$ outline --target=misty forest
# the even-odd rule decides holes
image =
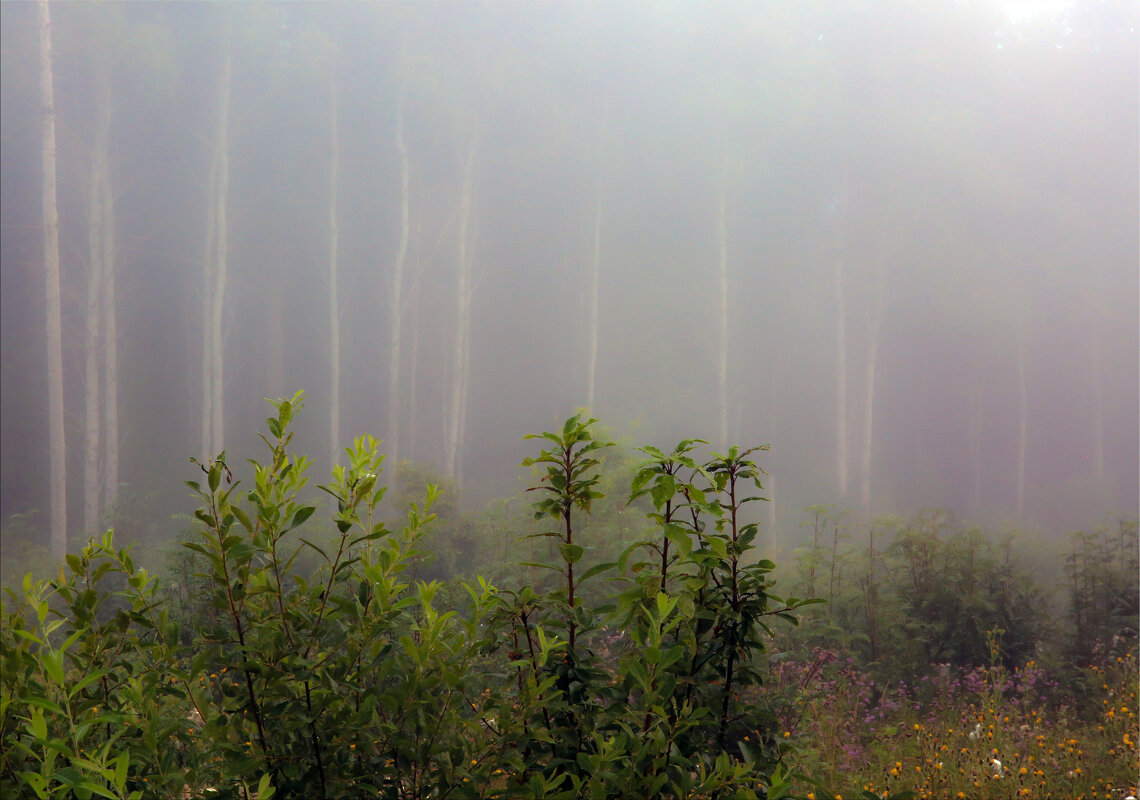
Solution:
[[[1140,778],[1137,663],[1140,564],[1140,5],[1126,0],[311,3],[35,2],[1,3],[0,575],[4,588],[0,652],[0,798],[919,798],[1134,798]]]

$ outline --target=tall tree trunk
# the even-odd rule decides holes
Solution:
[[[339,131],[339,81],[334,54],[330,84],[330,154],[328,200],[328,235],[330,370],[330,397],[329,436],[331,465],[340,463],[342,447],[340,429],[340,372],[341,366],[339,276],[339,238],[338,195],[340,164]]]
[[[206,203],[207,209],[203,271],[201,319],[202,340],[201,349],[201,405],[200,428],[200,456],[205,460],[211,458],[212,436],[211,432],[212,416],[211,404],[213,396],[211,378],[212,329],[210,323],[215,268],[216,232],[217,220],[213,205],[216,194],[217,174],[217,164],[211,153],[211,161],[209,166]]]
[[[767,421],[772,434],[768,439],[773,450],[779,448],[779,439],[776,433],[780,430],[781,418],[778,403],[778,391],[779,379],[782,374],[782,362],[777,352],[773,352],[770,364],[766,390]],[[764,483],[768,499],[768,557],[774,558],[777,551],[779,530],[778,529],[777,496],[775,489],[775,475],[770,475],[765,478]],[[737,431],[742,430],[737,422]]]
[[[874,409],[877,372],[877,356],[884,311],[884,265],[880,264],[876,277],[875,296],[871,302],[869,312],[866,369],[864,380],[864,426],[863,447],[860,474],[860,504],[864,514],[870,513],[874,434]]]
[[[586,407],[592,410],[595,404],[597,364],[599,335],[599,292],[603,189],[603,170],[599,152],[597,183],[596,181],[593,221],[593,229],[592,252],[587,279],[588,285],[588,300],[589,334],[587,361],[587,380]]]
[[[473,132],[467,153],[459,210],[455,328],[452,357],[451,388],[447,427],[448,435],[445,458],[445,468],[448,475],[460,484],[460,461],[465,428],[470,349],[470,309],[472,289],[470,232],[474,165],[478,140],[477,134]]]
[[[409,299],[409,308],[411,316],[409,323],[411,335],[408,360],[410,373],[407,380],[408,390],[407,418],[405,427],[407,434],[406,452],[408,460],[418,458],[417,439],[418,415],[418,399],[417,395],[418,373],[419,311],[419,280],[421,265],[418,256],[414,263],[413,279]],[[421,246],[420,225],[417,224],[417,247]]]
[[[1016,499],[1016,517],[1019,521],[1023,519],[1024,509],[1026,474],[1027,428],[1027,389],[1025,359],[1025,350],[1024,311],[1019,318],[1017,341],[1017,370],[1019,393],[1019,421]]]
[[[848,393],[846,324],[846,294],[844,290],[844,256],[841,242],[836,248],[834,263],[834,283],[836,307],[836,463],[838,496],[843,499],[848,493]]]
[[[99,471],[102,418],[100,376],[102,311],[101,306],[103,277],[101,230],[101,194],[98,175],[97,155],[93,152],[89,191],[88,222],[88,278],[86,312],[85,361],[85,446],[83,479],[84,491],[83,527],[85,533],[90,534],[96,530],[101,515],[100,502],[102,498]]]
[[[847,323],[847,300],[844,280],[845,258],[845,238],[847,230],[846,212],[848,199],[848,172],[844,164],[842,178],[842,190],[836,201],[836,229],[833,254],[836,327],[836,468],[837,490],[840,499],[847,497],[849,486],[848,380]]]
[[[66,447],[64,417],[60,284],[59,225],[56,197],[56,145],[50,8],[47,0],[39,0],[40,41],[40,69],[42,114],[42,160],[43,180],[42,189],[48,389],[51,529],[51,550],[54,557],[62,559],[67,551]]]
[[[103,321],[102,331],[103,339],[103,438],[104,449],[102,482],[104,491],[103,506],[104,513],[114,509],[118,499],[119,476],[118,375],[116,277],[116,220],[109,154],[104,161],[101,210],[103,214],[102,227],[103,261],[102,303]]]
[[[1104,390],[1101,339],[1101,327],[1099,317],[1094,314],[1092,318],[1092,358],[1094,403],[1093,412],[1093,470],[1096,481],[1101,482],[1105,476],[1105,440],[1104,417]]]
[[[973,513],[978,514],[981,510],[981,483],[982,461],[981,454],[982,450],[981,441],[981,381],[975,371],[972,380],[972,384],[970,404],[970,424],[969,431],[972,466],[972,477],[970,501],[970,507]]]
[[[726,226],[726,193],[723,186],[719,193],[717,218],[719,263],[718,273],[719,295],[718,387],[718,445],[724,447],[728,446],[728,359],[729,337],[728,270]]]
[[[205,282],[205,299],[203,371],[203,441],[204,457],[211,458],[223,451],[224,431],[224,317],[228,264],[229,126],[232,72],[232,57],[227,43],[221,68],[210,174],[207,242],[210,249],[207,255]]]
[[[229,177],[229,123],[232,69],[232,58],[228,46],[224,55],[222,79],[219,100],[219,117],[216,147],[216,156],[219,162],[217,193],[215,208],[218,218],[216,232],[216,264],[211,323],[212,335],[211,379],[212,394],[211,409],[212,453],[220,453],[224,448],[224,338],[223,323],[228,273],[228,199]]]
[[[400,440],[401,356],[405,303],[404,292],[404,274],[409,241],[410,223],[409,195],[410,191],[410,164],[404,136],[404,118],[406,87],[402,87],[397,103],[396,130],[396,146],[401,166],[401,219],[399,241],[394,267],[390,296],[390,334],[388,382],[388,420],[387,429],[388,453],[394,465],[398,462]]]
[[[84,508],[83,517],[84,533],[95,533],[101,518],[103,496],[100,471],[101,449],[104,419],[101,381],[103,364],[104,284],[106,277],[105,216],[102,203],[108,194],[103,190],[106,177],[108,140],[110,117],[105,73],[97,76],[97,119],[91,151],[88,191],[87,226],[88,244],[88,272],[86,314],[85,371],[85,446],[83,484]]]

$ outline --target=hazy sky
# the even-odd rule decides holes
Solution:
[[[1137,509],[1140,335],[1138,284],[1138,4],[1122,2],[477,3],[54,4],[64,380],[72,537],[82,535],[86,458],[98,483],[109,473],[105,420],[88,451],[89,355],[105,363],[107,310],[92,298],[93,184],[102,152],[112,206],[115,336],[114,376],[120,494],[162,529],[184,505],[189,455],[201,457],[216,365],[221,443],[236,464],[256,451],[268,396],[308,392],[295,443],[314,456],[318,480],[330,467],[333,358],[339,363],[339,445],[373,432],[406,458],[455,474],[469,507],[518,487],[524,434],[551,428],[587,401],[593,365],[594,411],[616,436],[670,447],[681,436],[768,444],[779,526],[794,531],[804,505],[828,501],[872,515],[943,505],[972,520],[1059,530]],[[3,9],[1,520],[30,511],[46,531],[48,483],[38,30],[35,4],[3,3]],[[224,231],[225,284],[216,284],[218,233]]]

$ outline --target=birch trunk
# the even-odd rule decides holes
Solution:
[[[1019,418],[1018,451],[1016,495],[1016,519],[1023,520],[1024,508],[1026,472],[1027,434],[1027,391],[1025,361],[1025,348],[1024,319],[1023,314],[1019,326],[1017,348],[1017,370],[1019,393]]]
[[[223,56],[215,124],[215,139],[212,147],[209,189],[204,301],[202,446],[204,459],[213,458],[223,450],[224,426],[223,388],[224,384],[224,336],[223,323],[228,264],[229,121],[232,77],[232,59],[228,47]]]
[[[593,229],[592,255],[588,275],[589,309],[589,330],[586,405],[588,409],[593,409],[595,402],[599,328],[599,290],[602,207],[602,172],[600,163],[595,195]]]
[[[836,464],[838,496],[843,499],[848,493],[848,402],[847,350],[846,335],[846,294],[844,290],[844,262],[841,242],[836,248],[834,267],[834,283],[836,307],[836,435]]]
[[[98,108],[89,174],[87,220],[88,246],[88,272],[86,314],[85,371],[85,445],[83,482],[84,488],[84,533],[95,533],[102,515],[102,488],[100,482],[101,450],[103,426],[103,392],[100,384],[103,362],[104,284],[106,280],[105,214],[103,209],[109,125],[109,106],[106,100],[105,76],[99,76]]]
[[[978,514],[981,509],[981,473],[982,469],[981,450],[981,382],[976,373],[973,378],[973,385],[971,393],[970,414],[970,448],[972,463],[972,477],[970,507],[973,513]]]
[[[860,491],[860,502],[863,513],[869,513],[870,505],[873,440],[874,408],[878,342],[878,325],[874,324],[872,328],[868,345],[865,380],[864,437],[860,476],[861,480]]]
[[[445,452],[445,467],[448,475],[460,484],[459,466],[465,426],[469,361],[470,309],[472,288],[470,238],[473,173],[477,144],[477,135],[473,133],[471,139],[466,160],[459,211],[455,332],[452,354],[451,389],[447,426],[448,436]]]
[[[406,451],[409,459],[414,459],[418,456],[417,443],[418,409],[417,385],[418,377],[419,303],[419,275],[420,267],[417,258],[414,273],[414,278],[409,298],[411,339],[409,345],[409,363],[410,373],[407,380],[408,388],[408,411],[406,423],[407,441]],[[421,241],[417,232],[417,244]]]
[[[340,408],[340,377],[341,357],[340,346],[339,253],[338,191],[340,166],[339,150],[339,82],[334,58],[330,83],[330,155],[328,201],[329,287],[330,385],[330,409],[329,424],[331,465],[339,464],[341,457]]]
[[[871,303],[869,325],[865,380],[863,449],[862,453],[860,475],[860,504],[864,514],[870,513],[874,433],[874,410],[877,369],[877,357],[881,327],[883,318],[884,268],[881,264],[876,279],[875,296]]]
[[[726,196],[723,188],[719,195],[717,220],[718,232],[719,266],[718,272],[719,286],[718,396],[718,411],[719,417],[718,444],[723,447],[727,447],[728,441],[728,353],[729,341],[728,276],[726,230]]]
[[[396,146],[401,166],[401,221],[398,248],[394,265],[389,307],[390,311],[390,349],[388,379],[388,421],[387,430],[388,452],[393,464],[397,464],[400,441],[401,354],[402,344],[404,300],[403,280],[408,249],[410,225],[409,197],[410,189],[410,164],[404,136],[404,115],[406,88],[402,88],[397,103],[396,132]]]
[[[88,209],[88,278],[86,312],[85,369],[85,447],[83,480],[84,488],[84,506],[83,519],[84,533],[94,533],[100,516],[101,487],[99,483],[100,435],[102,419],[100,376],[100,360],[102,316],[101,306],[103,273],[102,256],[103,248],[100,234],[102,213],[101,208],[101,191],[98,174],[98,155],[93,151],[90,178]]]
[[[39,0],[40,46],[40,75],[42,110],[42,163],[43,179],[42,190],[48,390],[51,529],[50,539],[52,555],[61,560],[67,552],[66,451],[64,416],[60,285],[59,225],[56,197],[56,145],[50,9],[47,0]]]
[[[1104,418],[1104,390],[1100,322],[1098,317],[1094,315],[1092,319],[1092,359],[1094,402],[1093,417],[1093,444],[1094,448],[1093,465],[1095,479],[1099,482],[1105,478],[1105,441]]]
[[[212,438],[211,434],[212,412],[211,404],[212,400],[211,376],[212,330],[210,324],[215,265],[216,216],[214,212],[213,201],[216,194],[217,174],[217,165],[211,153],[207,191],[207,212],[203,269],[201,321],[202,330],[201,369],[201,400],[200,453],[203,460],[208,460],[211,456]]]
[[[838,495],[840,499],[846,498],[849,490],[848,363],[847,332],[847,297],[845,289],[845,250],[847,227],[847,209],[849,189],[848,170],[845,162],[842,168],[842,181],[840,194],[836,199],[836,227],[833,256],[834,270],[834,287],[836,322],[836,474]]]
[[[232,59],[228,48],[224,55],[222,78],[219,99],[217,139],[215,145],[215,156],[218,161],[217,195],[214,202],[217,217],[216,230],[216,253],[211,322],[211,432],[212,442],[211,453],[216,454],[224,450],[224,339],[223,322],[228,272],[228,196],[229,174],[229,123],[232,71]]]
[[[116,219],[111,180],[109,153],[104,160],[101,209],[103,214],[102,227],[103,259],[102,307],[103,317],[103,412],[104,416],[103,435],[104,452],[102,481],[104,490],[103,507],[104,512],[112,510],[117,502],[119,479],[118,378],[116,284]],[[111,110],[108,106],[108,120]]]

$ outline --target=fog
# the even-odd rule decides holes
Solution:
[[[549,429],[584,405],[622,442],[670,447],[683,436],[746,446],[766,443],[776,530],[796,531],[806,505],[829,502],[867,516],[943,506],[979,523],[1060,532],[1112,513],[1137,514],[1140,359],[1138,4],[1134,3],[811,2],[734,3],[51,3],[50,18],[61,305],[59,313],[68,536],[82,543],[117,505],[133,503],[164,526],[189,507],[190,456],[262,457],[266,398],[307,393],[295,441],[322,481],[335,451],[372,432],[390,453],[451,475],[468,509],[518,490],[527,434]],[[47,541],[51,503],[49,314],[45,302],[43,32],[39,3],[2,3],[1,521],[7,529],[16,515]]]

